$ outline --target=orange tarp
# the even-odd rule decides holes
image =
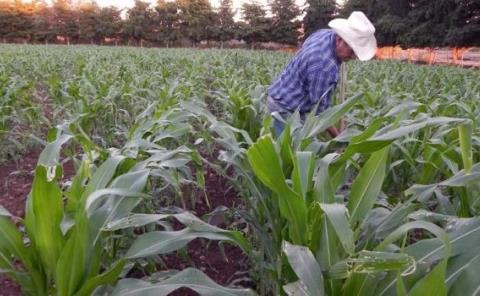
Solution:
[[[415,48],[403,49],[398,46],[391,46],[387,47],[378,48],[376,55],[376,59],[387,59],[404,60],[416,62],[423,62],[429,64],[450,64],[472,66],[480,67],[480,51],[470,47],[458,48],[441,48],[437,49],[431,48]]]

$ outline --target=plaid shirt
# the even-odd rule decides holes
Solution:
[[[317,114],[323,111],[329,107],[333,91],[339,78],[339,73],[341,61],[336,56],[336,36],[333,30],[327,29],[317,31],[307,38],[303,45],[276,80],[268,89],[268,93],[279,107],[293,112],[298,108],[302,114],[311,111],[318,104]]]

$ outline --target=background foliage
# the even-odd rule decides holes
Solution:
[[[112,44],[176,46],[195,46],[201,41],[217,41],[223,46],[224,42],[233,38],[246,41],[250,45],[255,43],[272,41],[284,44],[296,45],[315,30],[327,27],[328,21],[337,16],[347,17],[354,10],[364,11],[377,28],[376,35],[380,45],[400,45],[408,47],[443,46],[480,46],[480,0],[440,0],[436,1],[420,0],[346,0],[343,6],[338,6],[335,0],[307,0],[305,7],[297,7],[294,0],[272,0],[267,7],[254,2],[245,3],[239,12],[233,9],[232,1],[222,0],[218,8],[213,8],[208,0],[158,0],[154,6],[140,0],[135,0],[135,5],[123,12],[116,7],[100,7],[93,1],[82,1],[56,0],[49,6],[43,1],[0,0],[0,39],[4,42],[53,43],[73,43]]]

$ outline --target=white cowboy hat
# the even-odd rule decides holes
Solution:
[[[355,11],[351,13],[348,19],[338,18],[331,20],[328,24],[354,51],[359,60],[363,61],[370,60],[376,54],[377,43],[374,35],[375,31],[375,27],[373,25],[368,19],[363,12]]]

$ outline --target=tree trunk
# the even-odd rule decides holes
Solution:
[[[224,49],[224,42],[222,39],[221,44],[221,49]]]

